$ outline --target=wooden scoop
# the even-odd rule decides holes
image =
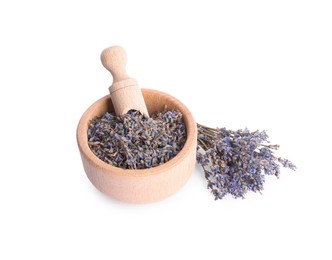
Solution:
[[[125,68],[127,60],[126,54],[123,48],[119,46],[113,46],[105,49],[101,54],[101,61],[104,67],[109,71],[110,71],[113,77],[113,84],[109,87],[109,91],[116,115],[121,115],[125,114],[130,110],[134,109],[139,111],[143,114],[149,117],[149,114],[141,91],[137,84],[136,80],[129,77],[126,72]]]

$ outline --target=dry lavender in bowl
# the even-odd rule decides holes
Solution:
[[[263,190],[263,184],[265,179],[265,175],[274,175],[278,177],[280,173],[280,165],[295,171],[296,167],[293,163],[286,159],[276,157],[273,150],[277,150],[280,146],[270,144],[268,140],[268,136],[265,131],[259,131],[251,132],[247,129],[234,131],[223,128],[211,128],[198,124],[198,136],[197,161],[203,168],[208,187],[216,199],[222,199],[225,195],[230,194],[235,198],[242,197],[249,191],[259,192]]]
[[[105,162],[117,167],[128,169],[142,169],[154,167],[164,163],[176,156],[183,147],[186,140],[186,128],[183,122],[181,112],[177,111],[166,111],[157,113],[148,118],[137,111],[133,110],[122,116],[117,116],[107,112],[103,115],[99,117],[95,117],[90,123],[88,130],[88,144],[93,153],[99,158]]]

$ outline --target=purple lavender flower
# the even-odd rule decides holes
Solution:
[[[154,115],[150,118],[147,118],[138,111],[131,110],[126,115],[120,116],[116,116],[108,112],[101,116],[91,120],[88,130],[88,143],[90,148],[95,155],[102,160],[114,166],[129,169],[141,169],[154,167],[166,162],[176,156],[183,147],[186,140],[186,128],[182,118],[182,114],[178,111],[165,111]]]
[[[271,145],[268,141],[268,134],[264,131],[259,131],[251,132],[247,129],[234,131],[224,128],[214,129],[198,124],[198,137],[197,162],[202,166],[207,183],[208,188],[215,197],[216,200],[221,199],[229,193],[236,198],[243,198],[248,191],[259,192],[263,191],[263,186],[265,179],[265,175],[274,175],[278,177],[280,173],[280,164],[285,167],[295,170],[296,166],[287,159],[276,158],[273,151],[278,149],[280,145]]]

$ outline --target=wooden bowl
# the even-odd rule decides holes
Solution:
[[[196,160],[197,130],[196,122],[188,109],[179,101],[170,95],[154,90],[146,89],[142,89],[143,95],[149,114],[164,110],[165,104],[169,110],[176,109],[182,112],[187,132],[187,139],[185,144],[181,151],[173,158],[167,162],[159,166],[147,169],[135,170],[118,168],[110,165],[101,160],[93,154],[88,145],[87,135],[88,127],[90,120],[96,116],[100,116],[106,112],[113,112],[114,110],[110,96],[110,94],[100,99],[90,106],[80,119],[77,130],[77,140],[85,172],[92,183],[97,189],[113,198],[124,202],[135,203],[147,203],[159,201],[173,194],[181,188],[192,174]]]

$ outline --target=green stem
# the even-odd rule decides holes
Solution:
[[[203,150],[206,150],[204,151],[208,150],[208,147],[202,139],[198,138],[198,142],[203,146]]]
[[[197,123],[197,126],[203,128],[215,131],[217,131],[217,129],[215,128],[208,127],[204,125]]]

